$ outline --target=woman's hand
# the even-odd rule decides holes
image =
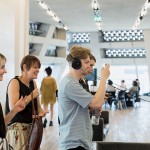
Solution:
[[[46,114],[47,113],[49,112],[47,111],[46,111],[41,108],[40,108],[38,116],[40,116],[44,117]]]
[[[20,112],[25,109],[26,103],[25,98],[26,100],[26,95],[25,97],[21,96],[21,97],[16,103],[12,109],[12,111],[16,112],[16,113]]]
[[[12,111],[11,109],[10,112],[6,115],[4,119],[5,119],[5,124],[7,125],[18,112],[20,112],[25,109],[26,103],[25,98],[26,100],[26,95],[23,99],[23,95],[15,104],[13,108],[12,107]]]

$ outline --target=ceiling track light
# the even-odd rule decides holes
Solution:
[[[99,5],[97,1],[98,0],[92,0],[92,6],[94,14],[94,19],[98,28],[99,31],[102,31],[101,18],[100,14]]]
[[[97,1],[98,0],[93,0],[92,5],[93,10],[98,10],[99,9],[99,5]]]
[[[144,8],[144,10],[143,8],[140,14],[141,16],[145,16],[147,12],[147,9]]]
[[[46,3],[40,0],[37,0],[37,1],[41,7],[45,10],[46,10],[47,14],[51,16],[52,18],[53,16],[53,19],[61,25],[65,30],[69,30],[67,26],[66,25],[65,26],[63,22],[62,24],[62,22],[56,14],[50,9],[48,7]]]
[[[42,1],[38,1],[39,4],[42,8],[47,10],[48,8],[46,4]]]
[[[47,14],[53,17],[54,17],[55,13],[54,15],[54,11],[53,13],[49,8],[47,11]]]
[[[53,18],[56,22],[58,22],[59,24],[60,20],[55,14]]]
[[[139,19],[142,20],[143,18],[143,16],[140,16]]]
[[[150,8],[150,0],[146,0],[146,1],[138,17],[137,16],[137,20],[135,22],[135,24],[134,24],[132,29],[134,30],[138,28],[137,27],[140,25],[141,19],[142,21],[147,12],[147,9]]]
[[[68,28],[67,25],[66,27],[65,25],[64,28],[67,32]]]
[[[60,20],[59,23],[62,27],[63,25],[63,27],[66,31],[69,30],[68,27],[64,25]]]

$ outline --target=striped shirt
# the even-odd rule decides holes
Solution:
[[[60,146],[60,150],[66,150],[71,148],[75,148],[79,146],[81,146],[88,150],[92,149],[90,148],[92,140],[92,134],[93,136],[92,129],[92,125],[90,119],[88,107],[88,105],[91,101],[93,97],[93,95],[92,95],[84,89],[83,88],[79,83],[79,81],[68,75],[64,77],[60,83],[58,93],[58,107],[60,122],[60,129],[59,127],[60,137],[59,142]]]

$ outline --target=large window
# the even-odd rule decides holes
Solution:
[[[148,71],[148,67],[146,66],[111,66],[110,70],[111,72],[109,79],[110,79],[114,82],[114,86],[120,85],[120,81],[123,80],[125,80],[125,85],[126,83],[128,90],[132,85],[132,81],[138,78],[140,82],[141,91],[140,92],[141,94],[145,92],[149,92],[150,91],[149,82]]]

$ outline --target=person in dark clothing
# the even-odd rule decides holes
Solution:
[[[137,82],[138,86],[138,90],[140,93],[140,84],[139,79],[134,80]]]
[[[6,129],[5,125],[7,125],[18,112],[22,111],[25,107],[25,99],[26,97],[23,98],[22,96],[19,101],[18,99],[18,101],[14,106],[10,112],[6,115],[5,116],[4,118],[3,113],[2,107],[0,102],[0,148],[5,150],[7,149],[11,150],[14,148],[10,146],[7,141],[6,136]],[[4,80],[3,79],[4,74],[7,73],[5,66],[6,62],[6,57],[2,54],[0,52],[0,81]]]
[[[86,91],[90,92],[89,89],[88,80],[86,79],[81,78],[79,81],[79,82],[83,87]]]
[[[94,66],[96,62],[96,58],[91,54],[90,55],[90,69],[89,67],[87,73],[86,71],[87,75],[88,75],[92,73],[93,69]],[[86,91],[90,92],[88,82],[87,78],[86,80],[84,76],[83,78],[80,78],[79,82],[83,87]]]
[[[90,68],[88,68],[87,74],[88,76],[91,72],[92,74],[93,68],[96,62],[96,58],[91,54],[90,55]],[[85,78],[80,78],[79,82],[86,91],[92,94],[89,89],[88,80],[84,79]],[[89,107],[90,119],[92,116],[93,109]]]
[[[35,82],[34,79],[37,79],[37,75],[38,75],[41,64],[38,58],[34,56],[33,56],[28,55],[23,58],[20,66],[22,72],[20,76],[17,76],[12,79],[9,83],[7,88],[6,97],[6,114],[8,114],[13,107],[17,103],[21,96],[26,96],[25,103],[26,101],[26,105],[25,109],[17,114],[8,125],[8,130],[7,135],[8,141],[14,148],[15,149],[20,149],[24,150],[28,149],[28,138],[30,133],[32,120],[32,94],[33,96],[33,97],[35,108],[37,115],[43,116],[46,114],[41,107],[39,100],[39,94],[40,94]],[[11,136],[14,135],[13,137]]]
[[[108,100],[107,100],[110,106],[110,110],[112,106],[112,102],[116,100],[116,90],[114,86],[113,85],[113,81],[109,79],[108,82],[107,86],[106,87],[106,93],[110,94],[109,95]]]

